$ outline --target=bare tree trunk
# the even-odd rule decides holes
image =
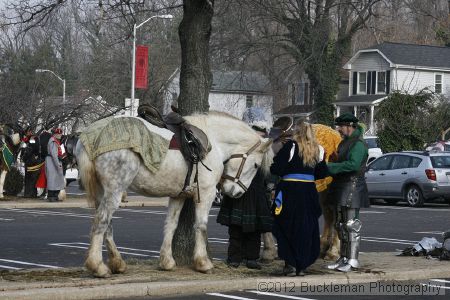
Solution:
[[[183,19],[179,27],[179,34],[181,47],[182,57],[180,77],[180,87],[179,106],[182,114],[187,115],[196,112],[207,112],[209,109],[208,98],[209,92],[212,82],[212,77],[210,69],[209,48],[209,44],[211,32],[211,23],[213,15],[213,10],[214,0],[184,0],[183,8],[184,12]]]
[[[211,32],[211,24],[213,13],[214,0],[184,0],[183,6],[184,12],[183,19],[179,27],[179,33],[182,55],[182,59],[180,77],[180,95],[178,100],[180,110],[183,115],[188,115],[197,112],[206,112],[209,110],[208,97],[212,81],[212,77],[210,69],[209,48],[209,43]],[[195,214],[195,205],[193,199],[187,199],[184,204],[180,217],[177,229],[174,234],[173,247],[173,255],[177,265],[186,265],[191,263],[192,259],[195,240],[194,230]]]

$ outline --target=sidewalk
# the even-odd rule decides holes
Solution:
[[[0,271],[0,299],[96,299],[119,298],[150,296],[170,296],[196,294],[211,292],[223,292],[244,289],[267,291],[261,288],[277,285],[291,287],[344,284],[365,283],[383,281],[427,280],[431,278],[450,278],[450,262],[425,259],[424,257],[397,257],[394,253],[378,252],[360,254],[363,268],[358,271],[346,274],[327,270],[323,267],[330,262],[319,260],[308,270],[307,277],[276,277],[272,275],[274,270],[281,269],[282,263],[278,261],[264,266],[262,270],[249,270],[243,266],[236,269],[230,269],[222,262],[214,261],[215,267],[210,275],[196,272],[188,268],[180,268],[170,272],[158,270],[158,259],[143,260],[127,259],[128,269],[125,274],[114,275],[107,279],[101,279],[93,278],[84,268],[46,269],[35,269],[23,271]],[[42,199],[28,199],[18,198],[0,201],[0,208],[53,208],[88,207],[86,199],[82,197],[69,197],[65,202],[47,202]],[[150,198],[139,196],[129,196],[126,203],[122,203],[120,207],[137,206],[167,206],[167,198]]]
[[[62,202],[47,202],[47,200],[38,198],[31,198],[11,197],[0,200],[0,208],[66,208],[89,207],[86,197],[82,196],[68,196],[66,200]],[[126,201],[121,203],[119,207],[134,207],[139,206],[143,207],[152,206],[168,206],[168,198],[153,198],[141,196],[127,196]]]
[[[158,270],[156,259],[150,260],[136,260],[128,261],[128,269],[125,274],[115,275],[107,279],[100,279],[94,278],[85,270],[81,268],[58,270],[48,270],[10,271],[1,273],[0,286],[0,299],[100,299],[151,296],[155,297],[197,294],[209,292],[222,292],[245,289],[267,291],[268,286],[277,284],[278,286],[299,287],[309,286],[366,283],[384,281],[427,280],[431,278],[450,278],[450,262],[444,261],[429,260],[422,257],[397,257],[390,253],[361,253],[361,260],[364,267],[357,272],[343,273],[328,271],[324,267],[328,262],[319,259],[308,271],[306,277],[275,277],[270,274],[275,270],[282,268],[282,263],[277,261],[269,265],[264,265],[263,270],[250,270],[242,266],[237,269],[230,269],[222,262],[215,262],[215,267],[211,274],[202,274],[187,268],[179,268],[171,272]],[[298,289],[294,295],[301,294]]]

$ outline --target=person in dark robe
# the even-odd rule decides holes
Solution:
[[[259,262],[261,242],[261,233],[270,232],[272,228],[273,220],[271,214],[268,200],[271,194],[267,191],[267,184],[266,179],[269,174],[265,174],[260,168],[255,176],[247,190],[241,197],[236,199],[224,196],[222,201],[220,210],[217,218],[217,222],[223,225],[228,226],[229,240],[227,264],[231,267],[237,268],[241,263],[245,263],[246,267],[252,269],[261,269]],[[244,114],[243,120],[247,122],[253,129],[263,137],[267,136],[267,123],[263,111],[257,108],[250,108]]]
[[[286,262],[282,272],[286,276],[303,276],[306,268],[315,262],[320,253],[320,237],[318,220],[322,213],[319,202],[319,196],[316,189],[315,180],[323,178],[327,175],[327,167],[323,159],[323,153],[315,138],[311,124],[301,122],[296,125],[292,139],[285,142],[275,157],[270,172],[281,177],[276,189],[273,207],[274,221],[273,232],[278,242],[278,256]]]
[[[28,127],[25,131],[25,135],[22,140],[27,146],[23,149],[22,158],[25,165],[24,191],[24,197],[29,198],[33,198],[37,197],[37,190],[35,185],[39,176],[40,170],[42,166],[42,161],[39,157],[39,148],[38,139],[32,132]]]

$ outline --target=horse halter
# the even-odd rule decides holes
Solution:
[[[232,154],[228,159],[223,162],[224,166],[230,159],[237,158],[242,158],[242,160],[237,173],[235,177],[225,174],[223,174],[221,178],[224,180],[230,180],[236,183],[246,192],[248,189],[240,180],[240,176],[243,170],[244,165],[248,156],[254,151],[256,150],[261,143],[260,139],[256,144],[251,147],[246,153],[242,154]]]

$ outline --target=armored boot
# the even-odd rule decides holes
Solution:
[[[348,221],[346,225],[349,234],[350,240],[349,246],[347,251],[348,260],[346,264],[335,269],[344,272],[348,272],[354,269],[358,269],[360,266],[359,259],[358,261],[361,236],[360,235],[361,226],[362,226],[360,219],[354,219]]]
[[[336,227],[340,241],[340,256],[338,260],[335,263],[327,265],[326,268],[330,270],[334,270],[346,264],[347,262],[347,256],[346,256],[348,251],[349,241],[347,232],[344,229],[344,225],[343,223],[339,223]]]

